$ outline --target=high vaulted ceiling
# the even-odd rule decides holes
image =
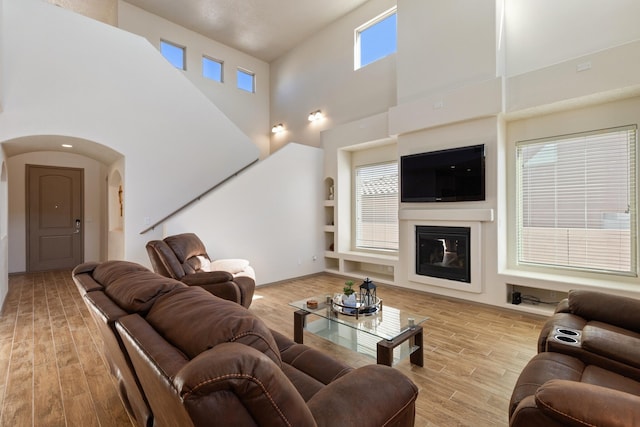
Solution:
[[[125,0],[131,4],[229,46],[265,61],[270,62],[288,51],[300,42],[342,16],[366,2],[368,0],[324,0],[320,1],[304,0]]]

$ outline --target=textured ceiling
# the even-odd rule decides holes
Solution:
[[[298,43],[364,3],[368,0],[325,0],[321,1],[301,0],[125,0],[131,4],[229,46],[265,61],[270,62],[288,51]]]

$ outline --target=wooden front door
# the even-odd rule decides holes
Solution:
[[[72,268],[84,261],[83,232],[83,169],[27,165],[26,175],[27,253],[27,271],[40,271]]]

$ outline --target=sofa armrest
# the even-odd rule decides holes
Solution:
[[[382,365],[368,365],[349,372],[328,385],[313,396],[307,403],[313,415],[318,427],[357,425],[361,427],[372,427],[384,425],[405,426],[413,426],[415,419],[415,401],[418,395],[418,390],[414,383],[399,371],[390,367]]]
[[[303,344],[299,344],[282,334],[274,330],[270,330],[273,336],[279,349],[281,357],[283,363],[287,364],[324,385],[330,384],[338,378],[353,370],[353,368],[339,360],[331,357],[329,355]]]
[[[550,380],[539,387],[535,395],[537,405],[547,416],[563,424],[570,425],[595,425],[605,427],[640,425],[640,397],[620,391],[590,384],[564,380]]]
[[[255,280],[251,277],[247,276],[235,275],[233,281],[238,287],[241,297],[241,304],[248,309],[252,302],[255,289]]]
[[[582,329],[582,348],[589,352],[600,355],[607,359],[620,362],[633,367],[640,369],[640,334],[623,329],[609,326],[600,322],[591,322]],[[603,365],[603,368],[616,371],[615,367]]]
[[[266,355],[249,346],[234,342],[220,344],[196,356],[179,371],[173,380],[174,386],[195,425],[212,425],[212,411],[224,406],[223,412],[228,415],[224,420],[225,425],[295,426],[310,427],[315,425],[312,415],[304,401],[279,367]]]
[[[242,297],[241,290],[234,281],[215,282],[213,283],[202,280],[187,281],[183,280],[184,283],[190,286],[197,286],[220,298],[242,305]],[[186,276],[184,277],[195,276],[196,274]]]
[[[233,280],[233,275],[227,272],[223,271],[212,271],[210,272],[199,272],[191,274],[186,275],[180,279],[184,283],[191,286],[197,286],[229,282]]]
[[[554,313],[569,313],[570,311],[568,298],[563,298],[557,305],[555,309]]]
[[[613,325],[633,331],[640,332],[640,300],[632,298],[609,294],[600,292],[580,290],[571,290],[568,297],[570,311],[575,314],[587,320],[594,320]]]

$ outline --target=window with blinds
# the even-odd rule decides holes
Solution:
[[[398,167],[397,162],[360,166],[355,169],[355,205],[356,211],[355,220],[356,248],[372,250],[398,250]]]
[[[522,142],[517,144],[517,212],[518,217],[517,238],[518,263],[533,264],[630,275],[636,275],[636,164],[637,126],[624,127]]]

